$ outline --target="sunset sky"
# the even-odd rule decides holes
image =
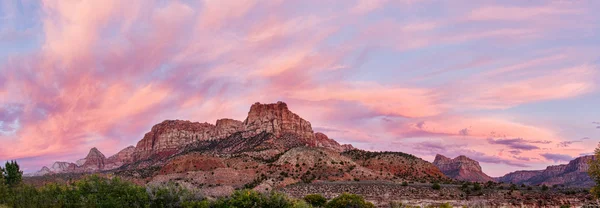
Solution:
[[[386,150],[406,152],[433,162],[436,152],[451,157],[463,154],[481,162],[484,171],[493,177],[520,169],[542,169],[549,165],[565,163],[573,158],[593,152],[600,138],[600,1],[540,1],[326,0],[176,0],[172,1],[132,0],[1,0],[0,5],[0,161],[17,159],[28,173],[57,161],[73,161],[85,157],[90,148],[96,147],[108,157],[127,146],[136,144],[153,125],[167,119],[179,119],[213,123],[220,118],[244,120],[251,104],[285,101],[291,110],[312,123],[313,128],[342,143],[349,143],[366,150]]]

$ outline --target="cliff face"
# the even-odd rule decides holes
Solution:
[[[332,148],[338,151],[353,149],[353,147],[347,145],[343,146],[321,133],[316,135],[313,131],[310,123],[288,109],[287,103],[278,102],[277,103],[267,104],[256,103],[251,106],[247,117],[243,122],[231,119],[221,119],[217,121],[215,125],[207,123],[202,123],[176,120],[172,121],[168,120],[154,126],[150,132],[146,133],[143,139],[139,141],[134,151],[133,160],[142,160],[147,159],[154,155],[162,157],[172,155],[187,145],[203,141],[220,140],[230,136],[235,133],[241,133],[243,138],[248,138],[253,137],[261,133],[269,133],[278,138],[288,135],[292,135],[309,146]]]
[[[138,142],[134,150],[133,159],[138,160],[146,159],[155,154],[171,154],[184,146],[199,141],[215,139],[215,127],[213,124],[176,120],[166,120],[152,127],[151,131],[145,134],[142,140]]]
[[[438,154],[435,159],[433,163],[436,166],[447,176],[454,179],[459,180],[465,181],[480,182],[495,181],[495,179],[489,176],[482,172],[481,167],[478,162],[467,157],[462,155],[452,159],[446,157]]]
[[[314,140],[314,133],[310,123],[288,109],[287,103],[278,102],[273,104],[266,104],[254,103],[251,107],[247,117],[244,122],[244,137],[248,137],[253,136],[262,132],[272,133],[277,137],[281,136],[284,133],[293,133],[297,135],[302,139],[310,140]]]
[[[509,173],[501,177],[497,178],[497,181],[507,183],[512,183],[517,184],[539,175],[544,171],[541,170],[536,170],[532,171],[517,171]]]
[[[114,169],[120,167],[125,164],[132,162],[133,162],[133,155],[135,150],[135,146],[129,146],[110,157],[106,159],[106,163],[104,169]]]
[[[251,106],[246,119],[242,122],[234,119],[220,119],[214,124],[177,120],[167,120],[153,126],[149,132],[139,141],[135,147],[131,146],[108,158],[95,148],[92,149],[86,158],[78,160],[77,163],[62,164],[57,172],[85,172],[115,169],[129,163],[146,160],[150,162],[161,160],[189,148],[209,148],[225,152],[236,152],[260,149],[277,149],[277,151],[262,151],[254,153],[268,155],[277,154],[288,149],[300,146],[321,147],[340,152],[354,149],[353,145],[342,145],[322,133],[314,133],[310,123],[288,109],[287,103],[277,102],[278,103],[266,104],[256,103]]]
[[[80,167],[84,170],[87,171],[96,171],[104,169],[104,167],[106,162],[106,158],[96,147],[92,148],[88,154],[85,158],[85,163]]]
[[[589,167],[588,162],[594,159],[594,156],[582,156],[584,157],[579,157],[571,161],[567,164],[550,166],[543,170],[531,171],[519,171],[511,173],[499,178],[498,181],[503,182],[510,182],[518,184],[539,185],[537,184],[556,185],[563,184],[569,186],[577,186],[586,187],[593,186],[594,183],[587,173]]]

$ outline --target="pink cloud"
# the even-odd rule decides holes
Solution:
[[[421,117],[437,115],[442,111],[443,105],[436,103],[436,97],[430,90],[426,89],[412,88],[388,87],[373,83],[350,83],[341,85],[325,85],[321,87],[305,90],[298,90],[290,93],[290,97],[296,99],[300,99],[313,101],[336,100],[358,102],[366,107],[378,112],[383,115],[392,115],[410,117]],[[333,91],[337,93],[327,93]]]

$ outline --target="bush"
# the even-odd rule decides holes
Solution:
[[[542,187],[542,191],[546,191],[550,188],[548,186],[544,185]]]
[[[193,201],[183,202],[182,205],[183,208],[210,208],[210,202],[206,200],[201,200],[203,201]]]
[[[445,204],[442,204],[438,207],[441,208],[453,208],[453,206],[448,203],[443,203]]]
[[[440,190],[441,188],[440,184],[439,183],[435,183],[432,185],[432,189],[436,190]]]
[[[183,206],[183,203],[187,201],[196,201],[202,199],[202,197],[197,197],[192,193],[188,190],[182,187],[177,184],[170,182],[165,185],[153,186],[148,187],[147,191],[150,198],[150,207],[179,207]]]
[[[327,201],[327,199],[323,196],[319,194],[309,194],[304,197],[304,200],[310,204],[311,205],[315,207],[321,207],[325,205]]]
[[[33,186],[21,184],[10,188],[5,192],[0,193],[4,195],[0,200],[0,204],[5,204],[11,207],[147,207],[149,201],[148,196],[144,188],[117,178],[109,179],[96,176],[90,176],[69,185],[48,184],[37,189]]]
[[[405,180],[403,183],[402,181],[402,186],[408,186],[408,184]]]
[[[375,208],[375,207],[372,203],[368,202],[365,201],[363,197],[353,194],[344,193],[339,196],[335,198],[328,202],[325,206],[327,208]]]
[[[296,200],[292,202],[292,204],[291,208],[312,208],[312,206],[310,204],[303,200]]]
[[[474,183],[473,188],[474,191],[478,191],[482,189],[479,183]]]

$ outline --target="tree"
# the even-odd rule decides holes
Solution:
[[[542,191],[546,191],[550,188],[544,184],[542,187]]]
[[[594,187],[591,190],[592,195],[597,199],[600,198],[600,148],[600,144],[595,150],[595,155],[593,160],[589,161],[589,166],[588,173],[591,178],[596,182]]]
[[[10,186],[14,186],[20,184],[22,181],[22,176],[23,172],[21,171],[19,166],[17,162],[15,161],[9,161],[11,162],[6,162],[4,172],[3,174],[5,179],[5,183]]]
[[[440,184],[438,183],[434,183],[432,186],[433,189],[436,190],[440,190],[441,188]]]
[[[310,204],[314,207],[321,207],[325,205],[327,201],[327,199],[323,196],[319,194],[309,194],[304,197],[304,200]]]
[[[480,191],[482,189],[480,184],[478,183],[474,183],[473,188],[474,191]]]
[[[344,193],[339,196],[333,199],[325,205],[325,208],[375,208],[375,206],[371,203],[364,200],[364,198],[358,195],[352,194]]]

